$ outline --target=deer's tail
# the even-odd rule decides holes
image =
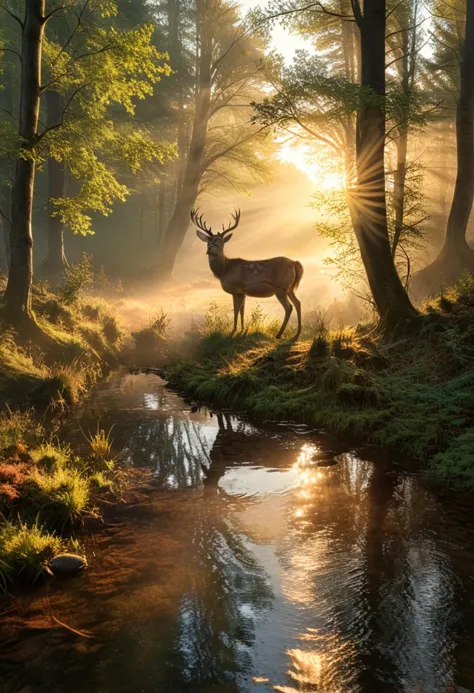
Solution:
[[[291,290],[295,291],[298,288],[304,273],[304,269],[302,264],[298,261],[294,261],[295,275],[295,280]]]

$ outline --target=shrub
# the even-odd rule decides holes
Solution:
[[[91,287],[94,280],[94,274],[91,257],[84,253],[81,260],[78,264],[70,265],[66,270],[66,277],[64,282],[58,290],[57,294],[60,301],[67,305],[71,305],[77,301],[81,292]]]
[[[105,337],[109,343],[113,345],[117,344],[121,340],[122,336],[122,332],[119,326],[116,316],[110,315],[105,317],[103,323],[103,332]]]

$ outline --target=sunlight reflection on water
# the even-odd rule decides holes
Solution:
[[[80,580],[53,582],[17,599],[3,620],[1,664],[12,693],[29,686],[34,693],[156,693],[246,693],[252,691],[347,693],[467,693],[474,690],[474,514],[457,501],[441,503],[432,490],[380,459],[374,465],[339,443],[283,427],[258,428],[224,412],[212,416],[204,409],[194,413],[155,376],[116,376],[100,388],[71,425],[70,440],[80,439],[80,429],[93,428],[98,416],[105,429],[113,424],[114,445],[127,465],[147,468],[152,474],[153,488],[128,506],[119,506],[116,520],[97,533],[90,548],[90,569]],[[51,623],[51,613],[78,629],[92,632],[95,637],[85,641]]]

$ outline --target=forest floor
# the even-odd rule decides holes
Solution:
[[[67,445],[61,444],[56,434],[60,420],[100,377],[117,366],[123,336],[112,307],[105,300],[79,298],[78,285],[71,281],[53,294],[45,287],[36,285],[33,291],[33,308],[38,328],[33,341],[0,323],[0,517],[0,588],[7,589],[9,584],[21,580],[32,582],[46,571],[52,557],[66,550],[81,551],[80,546],[73,538],[76,528],[82,526],[85,518],[98,516],[103,501],[117,496],[122,487],[123,473],[116,469],[108,436],[102,429],[88,439],[88,451],[80,457]],[[0,278],[0,295],[3,288]]]
[[[392,448],[411,458],[425,461],[450,482],[474,486],[474,277],[466,276],[453,288],[423,306],[417,331],[390,341],[378,336],[370,324],[330,332],[322,323],[314,329],[311,338],[295,342],[277,342],[264,326],[231,338],[221,316],[207,320],[207,334],[198,340],[188,355],[167,365],[166,372],[171,386],[199,401],[234,408],[254,418],[300,422]]]

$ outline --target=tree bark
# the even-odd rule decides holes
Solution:
[[[413,290],[420,296],[438,290],[445,284],[453,284],[465,270],[474,271],[474,253],[467,243],[466,234],[473,205],[474,191],[474,0],[466,0],[466,19],[460,71],[460,91],[456,115],[457,173],[451,209],[448,218],[444,243],[439,255],[433,263],[416,274],[412,283]]]
[[[405,198],[406,170],[407,162],[408,136],[408,127],[402,126],[399,131],[399,135],[396,141],[397,162],[394,180],[394,206],[395,212],[394,235],[392,243],[392,255],[395,260],[397,248],[403,233]]]
[[[448,260],[451,255],[472,256],[472,252],[469,247],[466,240],[466,231],[473,204],[474,188],[474,0],[467,0],[466,26],[464,43],[462,53],[460,92],[456,115],[457,161],[458,168],[452,205],[447,225],[444,249]]]
[[[0,253],[3,258],[3,268],[6,274],[8,274],[10,263],[10,226],[8,221],[0,213],[0,245],[1,249]],[[10,189],[8,185],[4,185],[0,187],[0,208],[4,214],[9,214],[11,205],[10,193]]]
[[[361,104],[358,112],[356,154],[357,164],[357,184],[354,199],[359,221],[355,226],[355,230],[363,262],[374,301],[383,326],[387,331],[394,331],[401,321],[411,320],[416,314],[396,270],[391,252],[387,223],[384,158],[385,124],[384,100],[385,94],[385,50],[386,0],[365,0],[363,17],[359,5],[358,21],[361,37]]]
[[[9,276],[4,298],[7,318],[15,324],[32,318],[31,303],[31,287],[33,272],[33,257],[32,214],[35,174],[35,164],[33,149],[36,144],[40,99],[41,57],[44,26],[45,0],[26,0],[24,22],[22,27],[20,103],[19,134],[22,144],[22,150],[17,160],[12,193],[11,226],[11,259]]]
[[[158,205],[158,247],[161,247],[163,240],[165,228],[166,214],[166,189],[167,185],[166,175],[163,173],[160,178],[159,186]]]
[[[48,161],[48,208],[49,214],[48,237],[48,246],[47,257],[43,268],[46,276],[54,280],[62,277],[68,265],[64,248],[64,227],[60,216],[53,216],[54,210],[52,200],[64,197],[65,193],[65,167],[63,162],[50,157]],[[48,127],[53,127],[60,121],[64,110],[64,100],[61,94],[48,89],[45,94],[46,99]]]
[[[200,48],[198,67],[199,75],[191,140],[181,189],[178,194],[174,211],[167,228],[165,236],[165,243],[160,264],[160,279],[170,279],[177,255],[184,241],[189,224],[190,212],[196,201],[202,174],[203,153],[206,143],[208,122],[210,114],[212,47],[212,36],[206,21],[206,0],[199,0],[198,5],[198,13]]]

